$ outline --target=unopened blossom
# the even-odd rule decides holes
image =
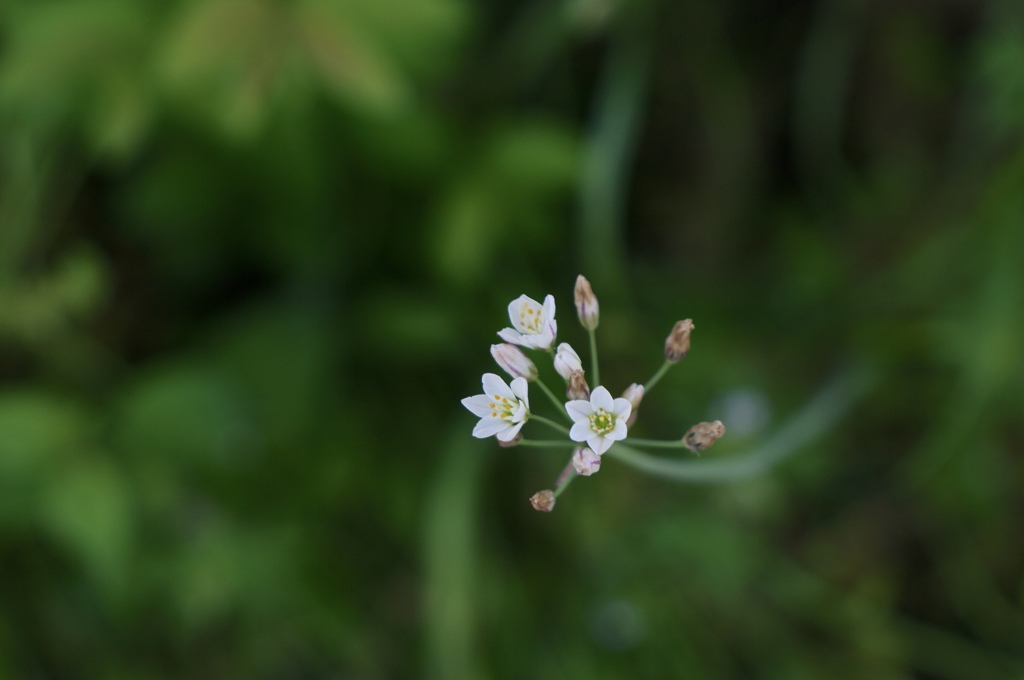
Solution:
[[[640,404],[644,395],[644,386],[633,382],[623,393],[621,397],[630,402],[632,409],[627,421],[627,427],[631,427],[637,416]]]
[[[529,500],[534,509],[543,512],[551,512],[555,505],[556,500],[553,491],[548,489],[549,490],[543,490],[533,495]]]
[[[599,304],[588,280],[580,274],[577,279],[574,291],[574,300],[580,322],[583,327],[589,331],[593,331],[597,328],[599,320]]]
[[[582,370],[577,370],[572,373],[569,378],[567,384],[566,395],[569,399],[576,400],[589,399],[591,394],[589,387],[586,381]]]
[[[556,370],[562,378],[568,381],[573,372],[583,370],[580,358],[577,352],[567,343],[560,343],[555,354],[553,362]]]
[[[574,422],[569,435],[573,441],[584,442],[597,454],[601,455],[609,449],[613,443],[626,438],[627,434],[626,422],[632,409],[630,402],[623,398],[613,399],[606,387],[600,386],[593,390],[589,400],[575,400],[567,402],[565,406],[566,410]]]
[[[669,335],[666,339],[665,348],[665,360],[671,363],[676,363],[686,356],[690,349],[690,336],[691,332],[695,327],[691,319],[686,319],[677,322]]]
[[[699,423],[691,427],[683,437],[683,442],[686,447],[695,452],[703,451],[713,445],[720,437],[724,435],[726,430],[724,425],[721,421],[717,421]]]
[[[577,448],[572,458],[572,463],[576,473],[582,476],[589,476],[595,473],[600,469],[601,461],[601,457],[589,448]]]
[[[522,377],[529,381],[535,380],[538,376],[538,371],[534,363],[516,346],[506,343],[491,345],[491,355],[503,370],[514,378]]]
[[[555,319],[555,303],[553,295],[546,295],[543,306],[526,295],[522,295],[510,303],[508,310],[512,328],[505,328],[497,334],[507,342],[532,349],[551,350],[554,345],[557,331]]]
[[[474,437],[483,438],[494,436],[501,442],[509,442],[513,440],[529,417],[528,385],[526,380],[521,377],[514,378],[509,386],[497,374],[485,373],[482,379],[484,394],[464,398],[461,402],[464,406],[480,419],[472,433]]]

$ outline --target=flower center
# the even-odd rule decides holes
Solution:
[[[604,435],[613,430],[615,425],[615,416],[607,412],[601,407],[597,411],[589,416],[592,430],[598,434]]]
[[[520,306],[519,318],[524,328],[532,334],[540,334],[541,310],[533,307],[530,303],[525,303]]]
[[[496,394],[492,395],[493,401],[488,405],[492,410],[491,417],[499,418],[505,420],[513,420],[522,402],[518,400],[513,402],[506,398]]]

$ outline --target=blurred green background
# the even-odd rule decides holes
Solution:
[[[194,0],[6,0],[0,7],[0,679],[758,678],[1024,679],[1024,318],[1024,5],[1014,0]],[[724,484],[678,484],[608,461],[599,475],[574,482],[550,515],[533,512],[525,499],[554,482],[566,452],[504,448],[469,437],[475,419],[458,402],[477,392],[510,299],[556,295],[561,340],[586,348],[571,305],[576,274],[587,274],[601,302],[602,377],[613,393],[654,373],[673,322],[694,318],[694,350],[646,398],[637,428],[646,437],[679,437],[693,422],[720,417],[730,431],[703,460],[737,459],[777,432],[842,369],[874,381],[841,420],[766,474]]]

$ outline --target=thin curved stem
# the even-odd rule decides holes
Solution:
[[[522,439],[517,444],[517,446],[548,447],[567,447],[571,448],[579,445],[578,443],[564,440],[544,440]]]
[[[556,422],[541,416],[534,414],[530,414],[529,420],[543,423],[555,429],[564,434],[568,435],[569,429],[561,425]]]
[[[824,434],[863,396],[874,381],[873,372],[861,367],[842,373],[819,392],[814,398],[768,441],[751,452],[725,460],[679,460],[662,458],[646,454],[619,441],[605,454],[647,473],[683,482],[708,483],[731,481],[747,478],[764,472],[792,455],[808,444]]]
[[[594,387],[601,385],[600,381],[598,355],[595,330],[588,330],[592,365],[592,383]]]
[[[673,449],[688,448],[682,440],[659,440],[643,439],[629,438],[628,441],[630,445],[651,447],[654,448],[668,448]]]
[[[577,476],[575,469],[570,458],[570,461],[556,480],[556,488],[554,491],[554,497],[557,498]]]
[[[666,360],[656,372],[647,382],[643,384],[644,390],[644,394],[646,395],[662,377],[662,376],[675,364]]]
[[[566,412],[564,403],[558,400],[556,396],[539,377],[534,382],[538,385],[556,407],[556,408],[570,423],[572,420],[568,413]]]

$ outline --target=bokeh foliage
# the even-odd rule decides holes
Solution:
[[[0,6],[0,678],[238,678],[1024,678],[1024,389],[1024,9],[1015,1],[572,0],[527,2],[443,0],[9,0]],[[770,436],[842,368],[873,376],[873,389],[837,427],[767,474],[723,485],[677,485],[609,462],[598,476],[574,482],[550,516],[532,512],[524,499],[550,485],[565,461],[552,451],[504,449],[469,438],[472,421],[457,400],[475,392],[509,299],[556,294],[562,340],[586,347],[571,314],[571,284],[582,271],[601,299],[602,377],[614,393],[658,368],[663,337],[679,317],[695,319],[694,351],[644,401],[639,436],[678,436],[695,421],[722,417],[731,431],[708,455],[728,460]]]

